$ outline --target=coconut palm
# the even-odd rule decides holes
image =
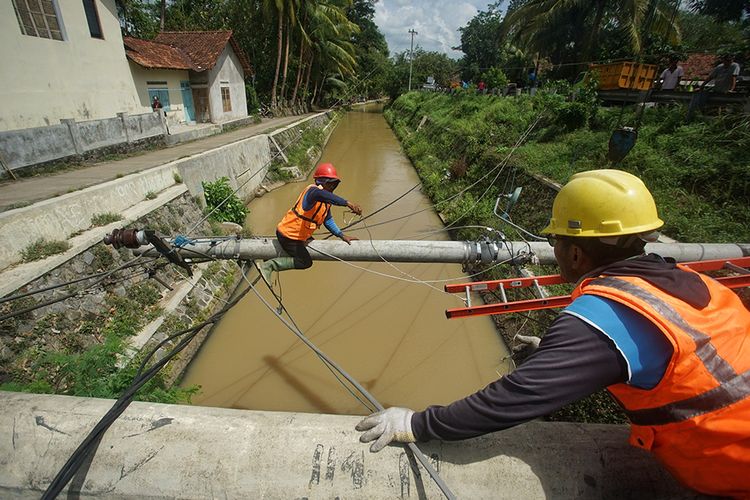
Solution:
[[[559,55],[563,46],[573,47],[574,57],[582,57],[590,60],[595,59],[598,50],[600,34],[604,28],[622,33],[628,42],[633,53],[640,53],[644,35],[649,33],[666,35],[675,43],[679,38],[679,30],[674,27],[674,0],[529,0],[518,8],[508,13],[502,24],[502,33],[529,52],[553,57]]]
[[[350,4],[350,0],[318,0],[308,2],[309,8],[306,12],[306,16],[301,38],[303,44],[302,57],[298,67],[298,78],[301,84],[303,77],[302,71],[306,71],[305,82],[302,93],[305,97],[309,95],[308,91],[311,78],[313,78],[313,100],[319,97],[324,84],[338,84],[340,79],[354,74],[356,67],[355,50],[351,40],[353,35],[359,31],[358,26],[347,18],[345,8]]]
[[[275,17],[277,24],[277,56],[273,82],[271,92],[271,104],[272,108],[276,108],[277,104],[277,89],[282,58],[284,30],[284,25],[294,18],[294,0],[263,0],[264,11],[269,19]]]

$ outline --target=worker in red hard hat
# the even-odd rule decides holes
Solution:
[[[323,163],[318,165],[313,174],[314,183],[305,187],[294,204],[277,226],[276,235],[281,246],[289,256],[279,257],[266,261],[259,268],[266,282],[271,283],[271,275],[273,271],[279,272],[291,269],[305,269],[312,266],[312,259],[306,247],[316,229],[323,225],[333,234],[349,244],[357,238],[347,236],[339,229],[330,213],[330,205],[345,206],[359,216],[362,212],[360,206],[332,193],[340,183],[340,179],[332,163]]]

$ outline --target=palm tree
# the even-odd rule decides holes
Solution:
[[[271,108],[277,108],[277,88],[282,56],[283,36],[284,32],[283,28],[288,5],[293,2],[290,0],[263,0],[264,11],[269,19],[275,14],[277,22],[277,56],[275,72],[271,92]]]
[[[317,81],[319,85],[315,87],[313,100],[320,99],[324,85],[329,84],[339,86],[343,79],[355,75],[356,67],[355,48],[351,41],[353,35],[359,32],[359,27],[347,18],[345,8],[351,4],[351,0],[321,0],[318,8],[315,12],[316,16],[312,19],[310,35],[312,49],[309,62],[317,68]],[[307,85],[303,93],[307,94]]]
[[[673,27],[674,20],[672,14],[674,9],[673,0],[529,0],[525,4],[508,13],[502,24],[502,33],[529,52],[536,53],[554,58],[556,52],[560,53],[561,47],[573,45],[573,53],[574,57],[592,60],[596,58],[601,30],[605,27],[622,32],[634,53],[641,52],[643,36],[648,33],[662,33],[676,41],[679,37],[679,31]]]

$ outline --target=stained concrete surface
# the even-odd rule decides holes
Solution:
[[[361,417],[298,413],[266,412],[135,402],[124,413],[105,434],[87,471],[71,480],[81,489],[80,498],[178,498],[187,499],[226,498],[230,499],[353,498],[444,498],[437,486],[401,445],[393,445],[376,454],[359,442],[354,426]],[[419,446],[458,499],[515,499],[574,498],[578,499],[701,498],[679,486],[649,454],[628,445],[626,426],[533,422],[491,435],[455,443],[430,442]],[[0,392],[0,428],[7,430],[0,442],[0,498],[38,498],[80,442],[112,405],[112,400]]]

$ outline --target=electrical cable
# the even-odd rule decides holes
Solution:
[[[443,200],[438,201],[428,207],[410,213],[405,215],[369,225],[370,228],[398,221],[429,210],[432,210],[457,198],[465,193],[491,175],[499,169],[502,173],[502,169],[512,154],[522,143],[528,136],[542,118],[543,112],[537,118],[522,134],[516,142],[512,149],[503,161],[491,169],[478,179],[456,193]],[[485,191],[482,196],[488,192],[492,184],[491,182]],[[450,229],[450,224],[445,227]],[[495,176],[495,181],[499,174]],[[469,211],[474,208],[474,204]],[[454,223],[459,220],[458,217]],[[360,230],[356,228],[354,231]],[[469,212],[467,211],[462,216]]]
[[[133,400],[137,391],[157,374],[171,359],[182,351],[189,343],[204,327],[217,321],[229,310],[237,304],[249,291],[251,287],[248,287],[237,295],[223,308],[208,319],[201,323],[171,335],[167,338],[171,340],[187,334],[172,350],[157,361],[147,371],[144,366],[159,349],[154,349],[144,358],[132,383],[121,395],[112,407],[94,427],[63,466],[45,491],[42,497],[43,500],[54,500],[65,487],[88,457],[93,452],[104,433],[125,410]],[[162,341],[158,347],[162,347],[166,341]]]
[[[419,182],[413,186],[408,190],[383,206],[371,213],[365,216],[361,216],[361,218],[341,228],[342,231],[346,230],[360,223],[382,211],[392,205],[399,201],[421,185],[423,183]],[[333,235],[328,235],[325,239],[330,239]]]
[[[53,304],[81,295],[105,282],[113,273],[135,266],[137,264],[131,264],[127,267],[126,264],[135,262],[142,257],[140,256],[124,264],[113,270],[98,274],[99,279],[88,285],[67,293],[63,295],[43,302],[37,303],[31,306],[8,313],[0,316],[0,322],[16,317]],[[138,271],[125,277],[120,277],[119,280],[122,281],[145,271]],[[157,259],[152,260],[138,265],[145,265],[152,262]],[[91,277],[86,278],[90,279]]]
[[[316,353],[326,367],[343,387],[360,403],[369,411],[375,411],[364,401],[353,391],[349,385],[345,384],[333,367],[328,364],[326,359]],[[278,304],[280,309],[284,311],[291,322],[296,329],[301,331],[301,330],[285,307],[280,296],[278,296],[270,285],[271,284],[266,283],[267,287],[274,296]],[[243,279],[249,284],[251,284],[244,272],[244,270],[240,267]],[[259,272],[259,276],[252,284],[253,285],[257,282],[260,277],[260,270],[255,262],[253,262],[257,271]]]
[[[276,311],[256,289],[253,285],[249,285],[253,292],[264,305],[294,334],[323,360],[338,372],[353,386],[379,411],[386,409],[360,384],[309,340],[298,328]],[[415,457],[427,471],[433,480],[448,499],[454,499],[456,498],[447,485],[445,484],[426,458],[414,443],[408,443],[407,446],[411,450]]]
[[[0,299],[0,304],[20,299],[34,295],[66,286],[90,279],[97,278],[112,271],[103,271],[101,272],[95,273],[66,282],[53,285],[20,294],[10,295]],[[133,259],[122,265],[122,268],[131,267],[125,265],[133,262],[138,259]],[[130,264],[133,265],[145,265],[157,259],[153,259],[145,263],[137,264]]]

